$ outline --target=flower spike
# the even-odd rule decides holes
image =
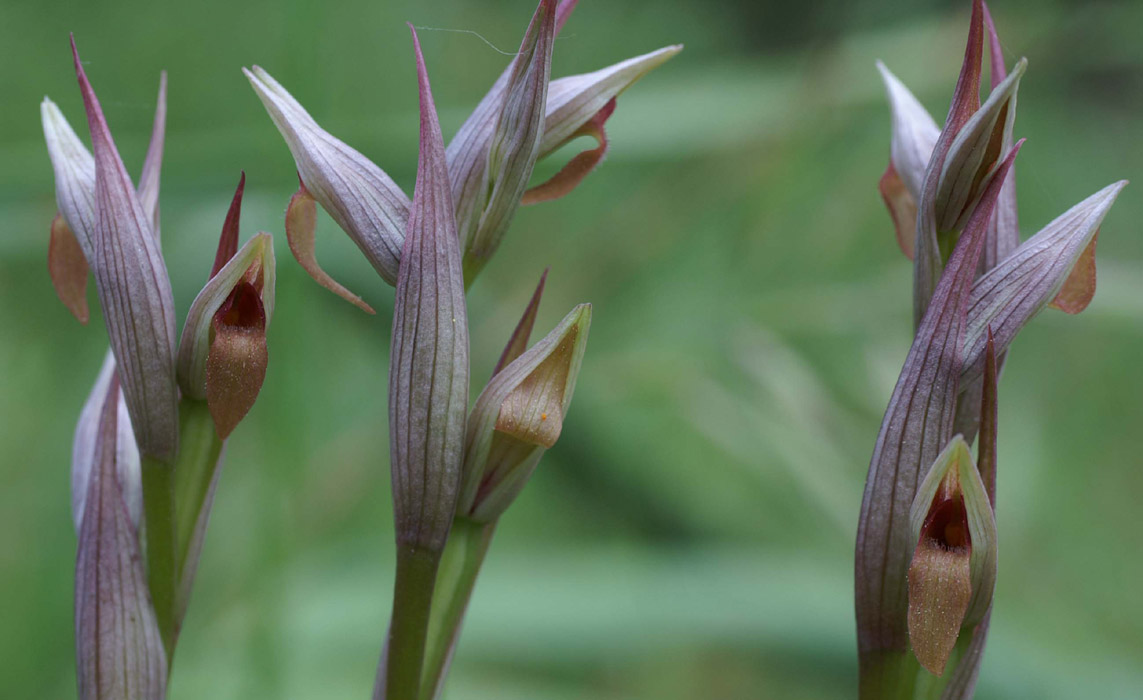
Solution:
[[[77,76],[88,115],[95,165],[94,271],[102,307],[132,423],[141,452],[168,461],[177,451],[178,431],[178,399],[174,373],[175,334],[173,300],[167,272],[151,228],[151,220],[142,207],[116,149],[98,100],[82,68],[73,38],[72,47]]]
[[[591,73],[554,80],[548,86],[539,149],[532,162],[547,156],[578,136],[585,135],[597,140],[597,147],[578,155],[549,181],[521,193],[517,201],[530,204],[562,197],[576,187],[604,157],[608,144],[603,124],[614,109],[613,99],[644,75],[682,50],[682,46],[670,46]],[[532,26],[520,54],[515,57],[449,143],[447,152],[453,193],[461,233],[470,244],[465,249],[469,283],[493,252],[484,242],[472,250],[482,206],[489,194],[489,158],[498,124],[502,123],[503,107],[509,99],[510,80],[526,59],[535,59],[535,53],[526,50]],[[562,1],[555,9],[554,39],[575,6],[575,2]],[[533,27],[550,5],[550,0],[542,0],[533,19]],[[503,235],[503,231],[488,230],[481,238],[497,242]]]
[[[856,608],[862,684],[877,683],[876,669],[887,655],[904,651],[908,640],[906,574],[914,544],[909,542],[908,517],[923,470],[934,463],[939,452],[951,439],[960,375],[962,344],[970,288],[977,269],[985,231],[1006,171],[1011,166],[1022,141],[1005,158],[978,205],[944,270],[908,355],[885,414],[870,465],[859,521],[856,551]],[[878,691],[863,685],[862,697]]]

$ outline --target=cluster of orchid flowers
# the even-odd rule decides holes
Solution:
[[[1024,141],[1012,142],[1017,90],[1027,64],[1023,58],[1008,71],[991,15],[982,0],[974,0],[965,57],[944,128],[940,129],[918,101],[884,65],[880,65],[893,116],[890,163],[879,184],[903,251],[913,262],[915,337],[885,414],[869,468],[857,533],[855,579],[861,698],[970,698],[973,693],[987,635],[997,572],[996,484],[997,382],[1007,348],[1019,330],[1046,305],[1074,314],[1087,307],[1095,291],[1095,250],[1100,224],[1126,182],[1111,184],[1068,210],[1022,243],[1017,221],[1014,158]],[[982,104],[980,96],[984,42],[988,41],[991,93]],[[975,460],[969,445],[977,441]]]
[[[76,426],[72,464],[72,513],[79,540],[75,584],[77,675],[81,698],[163,698],[170,663],[187,606],[202,547],[226,439],[251,408],[261,388],[267,365],[266,331],[274,308],[275,265],[271,235],[259,232],[238,249],[243,176],[224,223],[209,279],[193,302],[176,345],[174,304],[168,274],[160,249],[158,199],[166,113],[166,75],[161,77],[153,134],[137,188],[131,181],[115,146],[96,95],[85,74],[73,41],[72,49],[91,136],[92,152],[88,151],[54,103],[45,98],[40,112],[55,174],[59,211],[51,226],[48,268],[59,297],[81,322],[87,323],[86,287],[89,269],[93,274],[111,346]]]
[[[372,308],[321,270],[314,255],[316,204],[320,204],[360,248],[382,279],[396,288],[389,372],[390,459],[397,551],[393,612],[377,675],[375,698],[430,700],[440,695],[472,590],[499,519],[518,494],[547,450],[558,440],[582,361],[591,318],[590,304],[575,306],[547,336],[528,348],[545,281],[544,274],[482,392],[470,410],[466,290],[496,250],[519,206],[559,198],[572,190],[603,158],[609,145],[604,127],[622,91],[682,49],[675,45],[586,74],[550,80],[552,45],[578,0],[541,0],[518,52],[446,149],[415,29],[413,33],[420,98],[420,149],[412,200],[378,166],[322,129],[284,88],[258,66],[243,70],[294,154],[301,186],[288,204],[285,225],[290,251],[316,282],[372,314]],[[267,368],[266,330],[273,310],[275,269],[271,235],[259,233],[237,248],[244,175],[225,220],[209,281],[192,304],[177,346],[171,286],[160,250],[158,192],[165,123],[166,78],[163,74],[152,140],[137,188],[127,174],[73,44],[75,66],[91,129],[92,156],[50,100],[41,109],[61,210],[51,227],[49,270],[58,295],[78,319],[87,322],[86,279],[92,270],[112,347],[76,429],[73,459],[73,513],[80,540],[76,573],[76,639],[80,698],[164,698],[172,658],[202,547],[226,439],[254,404]],[[535,162],[582,135],[596,139],[596,147],[578,154],[549,180],[529,189]]]

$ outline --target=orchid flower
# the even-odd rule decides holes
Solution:
[[[386,650],[379,666],[375,697],[412,699],[438,696],[460,629],[461,620],[495,522],[524,485],[545,449],[554,445],[571,400],[586,341],[591,306],[578,306],[547,338],[525,352],[538,307],[545,275],[471,415],[468,410],[468,332],[462,261],[446,155],[419,40],[413,30],[421,106],[420,156],[416,185],[404,238],[397,280],[390,359],[389,401],[391,467],[397,547],[397,564],[393,611]],[[458,581],[447,574],[466,553],[474,533],[483,541],[479,558],[467,561],[467,576]]]
[[[73,57],[94,148],[89,152],[55,104],[46,98],[40,109],[55,176],[58,214],[50,227],[49,270],[59,297],[82,323],[88,320],[85,292],[88,269],[94,276],[111,347],[75,429],[72,470],[72,514],[79,542],[76,570],[76,634],[79,695],[83,700],[165,697],[170,664],[200,556],[225,439],[252,405],[261,386],[266,364],[266,330],[273,309],[274,263],[270,234],[260,233],[237,251],[242,179],[228,215],[210,279],[191,307],[179,347],[176,343],[173,299],[159,238],[159,178],[165,130],[166,76],[162,76],[152,138],[138,186],[133,184],[118,153],[99,102],[72,42]]]
[[[996,383],[1006,350],[1021,327],[1048,305],[1076,314],[1089,304],[1095,289],[1094,247],[1100,224],[1125,182],[1114,183],[1069,210],[1022,244],[1018,228],[1013,160],[1023,141],[1012,144],[1017,90],[1027,64],[1023,58],[1007,71],[993,21],[982,0],[974,0],[965,58],[944,127],[939,129],[920,103],[883,64],[879,64],[893,113],[890,163],[879,184],[904,253],[913,260],[916,335],[883,420],[866,481],[856,544],[856,601],[861,697],[971,698],[988,630],[996,572],[995,484]],[[982,104],[979,96],[984,40],[988,37],[992,92]],[[974,462],[969,447],[978,434],[978,456]]]
[[[242,69],[294,156],[300,185],[287,207],[285,227],[292,254],[316,282],[367,312],[374,309],[323,271],[314,254],[317,204],[351,237],[383,280],[396,287],[389,369],[390,466],[397,554],[392,618],[376,676],[373,697],[400,700],[438,698],[458,638],[464,612],[498,518],[521,490],[544,453],[559,437],[580,368],[590,320],[590,305],[578,305],[550,335],[527,350],[544,278],[471,414],[468,410],[469,363],[466,289],[496,252],[519,206],[560,198],[575,188],[602,160],[610,146],[605,127],[622,92],[682,49],[673,45],[590,73],[550,80],[554,43],[578,0],[540,0],[516,54],[447,146],[441,133],[419,40],[413,30],[421,113],[418,177],[411,200],[373,161],[325,131],[282,85],[260,66]],[[597,146],[576,155],[548,181],[530,187],[536,162],[583,135],[594,139]]]
[[[632,84],[680,51],[682,46],[669,46],[590,73],[550,81],[551,56],[555,40],[578,0],[540,0],[518,52],[446,148],[446,159],[467,287],[495,252],[519,206],[562,197],[574,189],[605,156],[609,143],[603,126],[615,109],[615,99]],[[367,311],[373,311],[360,298],[332,279],[317,262],[314,250],[315,202],[323,207],[358,246],[383,280],[395,285],[411,204],[408,197],[378,165],[321,128],[299,102],[264,69],[254,66],[243,71],[289,146],[296,162],[300,183],[287,212],[286,228],[291,250],[304,269],[320,284]],[[548,182],[528,188],[535,163],[581,135],[595,138],[598,147],[578,154]]]

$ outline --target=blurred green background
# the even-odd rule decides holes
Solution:
[[[943,117],[959,65],[969,2],[821,2],[583,1],[556,46],[554,75],[582,72],[674,42],[688,49],[621,98],[609,126],[613,147],[606,164],[567,199],[521,211],[504,245],[469,296],[475,397],[544,265],[552,267],[538,328],[550,328],[575,302],[593,301],[596,315],[578,392],[562,438],[503,521],[477,590],[446,697],[458,699],[848,698],[856,694],[851,552],[863,481],[881,416],[910,340],[910,274],[875,188],[888,153],[889,116],[873,60],[883,58],[935,114]],[[181,318],[207,275],[221,222],[240,169],[249,176],[242,237],[262,228],[276,235],[280,283],[270,340],[271,366],[259,403],[231,441],[190,615],[180,642],[170,698],[367,698],[389,610],[392,544],[386,428],[386,375],[392,293],[327,216],[319,217],[319,256],[327,270],[380,311],[370,318],[311,282],[289,256],[282,233],[283,208],[297,183],[288,151],[238,68],[258,62],[286,85],[324,126],[371,157],[410,192],[416,163],[416,91],[410,41],[404,24],[477,31],[506,52],[513,50],[534,7],[531,0],[345,2],[33,3],[2,0],[0,15],[0,452],[0,672],[8,698],[74,698],[72,591],[75,540],[69,515],[68,472],[72,427],[107,346],[93,290],[91,325],[79,326],[55,298],[44,265],[55,195],[37,108],[45,93],[86,133],[66,41],[73,30],[128,167],[137,174],[148,138],[158,71],[170,70],[170,113],[162,199],[164,247]],[[1140,418],[1143,413],[1143,207],[1135,184],[1127,189],[1105,223],[1099,246],[1099,290],[1090,308],[1077,318],[1046,311],[1015,342],[1001,387],[999,505],[1002,569],[978,698],[1136,698],[1143,695],[1143,558],[1139,542]],[[993,8],[1008,58],[1031,61],[1020,95],[1017,134],[1029,138],[1017,165],[1025,237],[1101,186],[1123,177],[1143,182],[1143,3],[996,1]],[[508,60],[473,35],[425,31],[422,38],[447,137]]]

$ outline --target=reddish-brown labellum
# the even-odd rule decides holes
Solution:
[[[82,249],[75,236],[61,214],[57,214],[51,224],[48,260],[49,273],[57,295],[68,309],[81,323],[86,324],[89,319],[89,311],[86,298],[86,290],[88,275],[88,265]]]
[[[285,228],[289,247],[295,258],[312,278],[322,286],[371,315],[376,314],[374,310],[358,296],[336,281],[322,269],[317,261],[315,251],[316,202],[299,176],[299,189],[291,198],[287,209]]]
[[[1096,288],[1096,265],[1095,256],[1099,232],[1098,229],[1083,251],[1061,289],[1049,305],[1053,308],[1061,310],[1069,314],[1078,314],[1086,308],[1093,298]]]
[[[597,141],[597,147],[578,154],[550,179],[526,191],[520,203],[527,205],[558,199],[568,194],[578,186],[603,159],[607,152],[609,143],[605,128],[605,124],[616,108],[616,98],[613,97],[601,110],[573,134],[572,139],[582,136],[591,137]]]
[[[914,256],[915,233],[917,214],[917,203],[911,194],[891,161],[879,181],[879,190],[884,202],[889,210],[893,219],[899,246],[908,259],[912,260]]]
[[[220,438],[226,439],[254,404],[264,379],[268,361],[266,337],[266,316],[261,297],[262,279],[261,265],[253,265],[214,315],[212,322],[212,337],[206,365],[206,390],[208,406]]]
[[[922,666],[935,675],[942,675],[955,645],[972,596],[970,560],[972,545],[964,499],[959,488],[958,466],[950,470],[941,485],[924,523],[908,572],[908,622],[910,641],[915,655]]]

